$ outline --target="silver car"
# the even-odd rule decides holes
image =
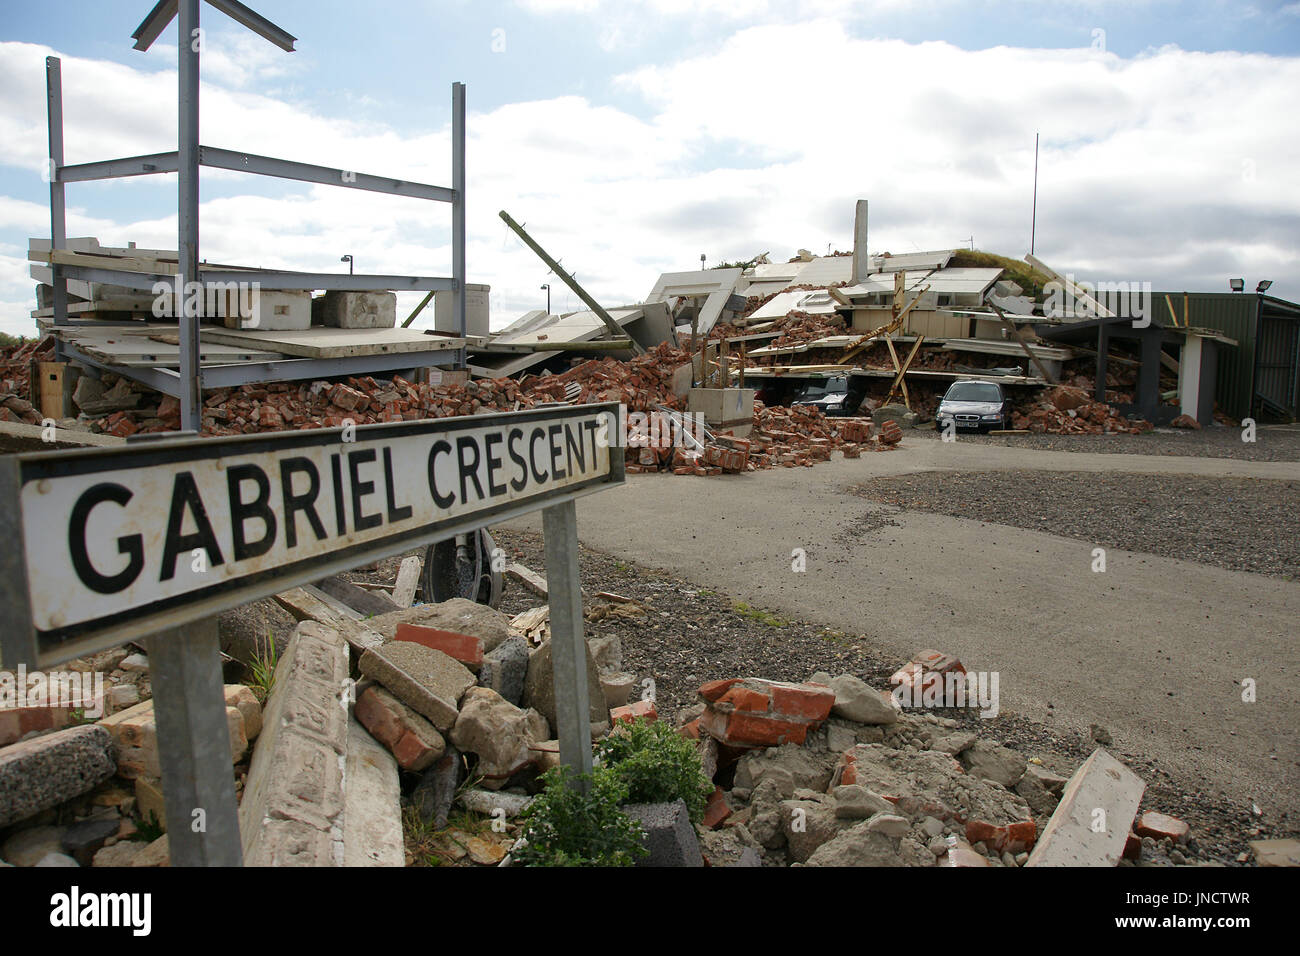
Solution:
[[[969,380],[953,382],[941,401],[935,416],[936,429],[943,431],[951,421],[957,429],[970,429],[981,430],[995,428],[1009,429],[1011,425],[1012,405],[1005,397],[1000,385],[992,382]]]

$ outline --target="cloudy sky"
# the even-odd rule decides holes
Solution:
[[[554,281],[554,310],[574,309],[578,303],[496,217],[505,208],[607,305],[640,301],[661,272],[769,252],[774,261],[807,250],[850,249],[854,199],[871,200],[870,248],[897,253],[967,245],[1019,258],[1029,249],[1035,133],[1041,136],[1036,252],[1054,267],[1086,280],[1149,281],[1158,289],[1226,291],[1228,277],[1274,280],[1273,294],[1300,301],[1300,132],[1292,112],[1300,80],[1300,2],[948,0],[503,0],[496,2],[253,0],[254,8],[299,38],[297,53],[284,53],[204,5],[202,143],[442,185],[449,184],[450,84],[468,84],[469,279],[491,285],[494,328],[545,302],[540,284]],[[7,5],[0,27],[0,331],[31,333],[34,284],[27,274],[27,237],[48,234],[44,59],[62,58],[67,163],[175,149],[176,27],[172,25],[146,54],[132,50],[130,37],[152,0],[50,0]],[[450,274],[449,206],[205,169],[202,181],[202,256],[220,263],[330,271],[350,252],[361,272]],[[95,235],[105,244],[176,248],[174,175],[68,186],[69,236]],[[399,312],[419,298],[403,294]]]

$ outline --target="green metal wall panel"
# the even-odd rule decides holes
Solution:
[[[1190,326],[1216,330],[1237,342],[1236,347],[1220,345],[1215,398],[1220,409],[1234,418],[1241,419],[1250,416],[1254,382],[1257,324],[1261,296],[1247,293],[1187,293],[1187,308]],[[1151,304],[1154,316],[1161,324],[1170,325],[1171,321],[1165,295],[1169,296],[1179,324],[1183,324],[1184,292],[1153,292]]]

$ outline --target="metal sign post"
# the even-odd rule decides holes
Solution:
[[[182,438],[133,446],[21,454],[0,458],[0,531],[9,546],[0,553],[0,655],[7,666],[45,667],[149,636],[168,828],[176,864],[234,865],[241,860],[216,635],[216,613],[497,521],[544,509],[548,570],[552,582],[559,729],[563,759],[580,771],[591,767],[589,712],[577,561],[575,498],[622,483],[624,476],[617,404],[549,406],[525,412],[222,438]]]

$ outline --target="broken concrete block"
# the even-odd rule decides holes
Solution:
[[[502,642],[483,656],[483,663],[478,672],[478,683],[495,691],[512,704],[518,705],[522,700],[528,668],[530,650],[526,638],[514,636]]]
[[[245,736],[248,741],[254,741],[260,733],[262,721],[262,708],[256,696],[251,689],[243,685],[232,684],[224,686],[224,694],[226,706],[238,709],[243,717],[243,728]]]
[[[90,866],[96,853],[108,839],[117,835],[121,825],[121,819],[115,811],[73,824],[62,834],[61,845],[63,851],[74,859],[78,865]]]
[[[753,790],[763,780],[771,776],[778,781],[785,796],[789,797],[795,788],[804,788],[817,791],[824,791],[831,778],[831,771],[823,760],[803,747],[788,744],[771,750],[746,752],[737,762],[734,778],[734,786]]]
[[[792,861],[802,863],[808,860],[818,848],[838,835],[847,825],[837,818],[833,806],[828,802],[798,799],[782,801],[780,805],[780,818],[789,857]]]
[[[473,673],[478,673],[483,665],[484,657],[483,641],[478,637],[426,626],[403,623],[398,625],[394,640],[413,642],[442,652],[458,661]]]
[[[310,292],[301,291],[265,290],[257,289],[250,297],[233,291],[227,293],[219,309],[224,325],[228,328],[256,331],[297,331],[309,329],[312,323],[312,301]]]
[[[604,693],[606,704],[612,709],[626,705],[629,698],[637,684],[635,675],[625,672],[601,672],[600,680]]]
[[[463,756],[453,747],[448,747],[447,753],[425,772],[412,794],[411,801],[423,823],[432,823],[436,830],[446,827],[449,813],[455,799],[457,790],[464,775]]]
[[[549,638],[530,655],[522,701],[522,705],[538,710],[553,728],[558,726],[556,711],[552,648]],[[609,713],[600,682],[599,672],[591,655],[590,647],[586,647],[586,665],[590,718],[592,725],[608,725]]]
[[[841,832],[818,847],[806,861],[806,866],[819,867],[898,867],[904,865],[897,847],[897,842],[882,833],[869,830],[867,822],[863,822]]]
[[[1300,867],[1300,840],[1292,839],[1268,839],[1248,842],[1259,865],[1263,867]]]
[[[671,803],[641,804],[626,805],[623,809],[628,816],[642,827],[644,834],[642,845],[649,851],[649,855],[638,859],[636,865],[646,867],[703,867],[703,859],[697,834],[689,819],[689,812],[684,801],[680,799]]]
[[[1027,762],[1023,755],[1011,749],[983,740],[977,740],[972,746],[961,752],[958,758],[969,773],[982,779],[993,781],[1009,789],[1014,787],[1025,773]]]
[[[0,856],[14,867],[33,867],[48,854],[62,852],[62,838],[66,828],[55,826],[40,826],[17,831],[8,837],[0,848]]]
[[[706,831],[698,835],[705,865],[711,867],[762,867],[761,858],[756,848],[746,844],[736,831],[741,828],[732,828],[722,831]]]
[[[85,793],[113,775],[116,769],[111,736],[106,729],[97,725],[80,725],[18,742],[0,750],[0,828]]]
[[[124,867],[131,866],[135,858],[147,847],[142,841],[124,840],[101,849],[93,856],[92,867]]]
[[[423,770],[440,758],[446,750],[444,738],[430,722],[381,686],[372,684],[362,692],[354,705],[354,716],[375,739],[387,747],[402,769],[415,772]]]
[[[1058,807],[1039,838],[1025,866],[1115,866],[1121,857],[1145,787],[1141,779],[1102,748],[1097,748],[1065,785]]]
[[[460,698],[477,682],[467,668],[443,652],[412,642],[392,642],[367,650],[359,660],[360,673],[377,681],[399,699],[429,720],[440,731],[450,730],[456,720]]]
[[[357,292],[327,291],[324,295],[313,301],[311,311],[319,320],[319,324],[329,327],[359,329],[394,328],[396,324],[396,295],[392,292]]]
[[[873,725],[884,725],[896,723],[900,710],[890,695],[879,692],[854,675],[844,674],[830,680],[830,686],[835,696],[832,711],[836,716],[859,723]]]
[[[835,803],[835,815],[841,819],[868,819],[879,813],[889,813],[893,811],[894,805],[865,787],[857,785],[842,785],[834,788],[832,793]]]
[[[545,718],[534,709],[522,710],[509,703],[493,690],[475,686],[465,693],[459,714],[450,734],[451,741],[461,751],[478,755],[478,774],[482,779],[482,786],[490,790],[502,789],[511,777],[534,762],[531,745],[549,738],[550,731]]]

